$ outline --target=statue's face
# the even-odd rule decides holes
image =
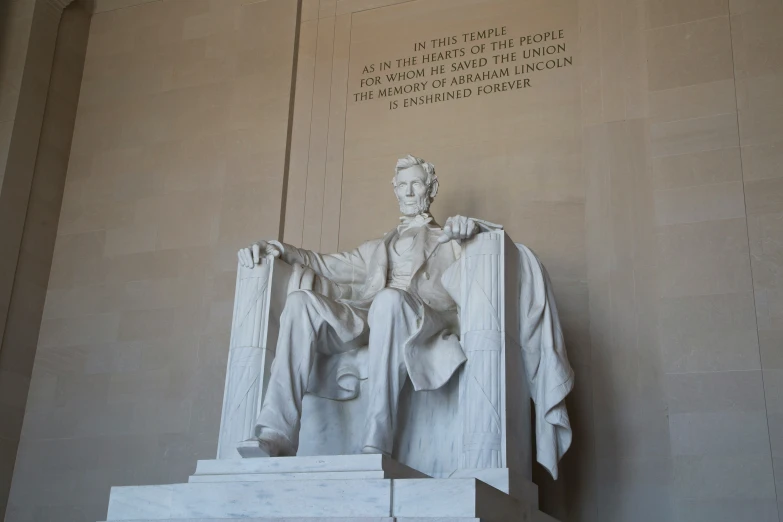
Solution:
[[[427,175],[425,170],[421,167],[417,165],[400,171],[396,174],[396,184],[394,188],[399,204],[400,212],[406,216],[414,216],[429,210],[430,202],[430,188],[427,182]]]

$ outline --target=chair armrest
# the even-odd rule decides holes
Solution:
[[[263,400],[276,345],[279,327],[279,318],[284,307],[293,270],[292,266],[272,256],[267,256],[260,264],[250,268],[238,264],[231,333],[218,447],[217,459],[239,458],[236,448],[238,443],[251,438],[254,434],[255,422]]]

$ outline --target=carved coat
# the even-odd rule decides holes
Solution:
[[[458,339],[457,304],[443,286],[442,275],[459,257],[461,249],[457,241],[452,241],[442,244],[436,241],[443,231],[439,226],[427,224],[416,236],[412,250],[411,282],[408,291],[422,300],[421,319],[418,331],[405,343],[404,356],[408,373],[415,390],[433,390],[443,386],[466,359]],[[375,295],[385,287],[389,268],[388,246],[399,235],[396,228],[381,238],[366,242],[352,251],[334,254],[322,254],[275,242],[283,251],[282,259],[291,264],[309,268],[326,281],[316,281],[313,286],[319,292],[360,309],[368,309]],[[353,399],[358,394],[358,380],[365,378],[366,365],[362,360],[367,350],[355,350],[351,352],[327,356],[317,353],[307,392],[323,397],[339,400]]]

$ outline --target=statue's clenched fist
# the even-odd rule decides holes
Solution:
[[[472,238],[479,230],[479,227],[474,219],[458,215],[447,219],[443,228],[443,232],[438,238],[438,243],[445,243],[451,240],[464,240]]]
[[[262,258],[270,255],[279,258],[282,252],[278,246],[272,243],[262,240],[261,240],[246,248],[243,248],[238,251],[238,257],[240,265],[251,268],[260,263]]]

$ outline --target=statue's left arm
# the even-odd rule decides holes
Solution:
[[[251,268],[261,262],[262,258],[270,255],[276,257],[293,266],[298,265],[311,269],[316,275],[339,285],[351,285],[363,281],[366,275],[366,266],[365,257],[362,250],[366,244],[352,251],[333,254],[323,254],[300,248],[274,240],[261,240],[246,248],[240,249],[238,253],[239,260],[242,265]]]
[[[290,264],[300,264],[310,268],[318,275],[340,285],[352,285],[363,281],[366,277],[366,262],[360,248],[345,252],[330,254],[324,254],[296,247],[276,241],[272,241],[281,251],[281,259]]]

